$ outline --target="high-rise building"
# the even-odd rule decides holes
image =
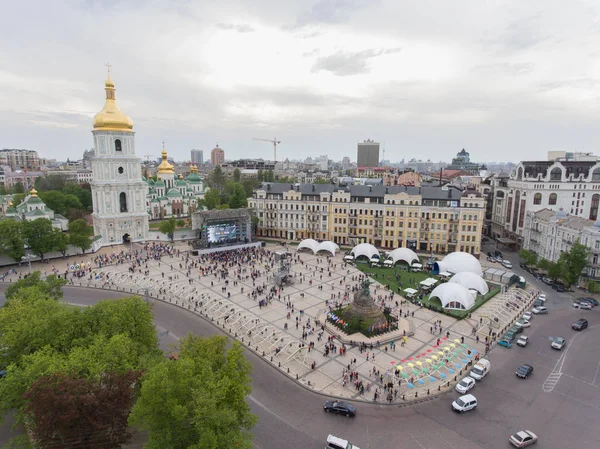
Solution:
[[[191,163],[197,165],[201,165],[204,163],[203,158],[203,150],[193,149],[191,151]]]
[[[358,143],[357,150],[357,167],[379,167],[379,156],[380,144],[369,139],[362,143]]]
[[[344,157],[342,160],[341,165],[341,169],[344,171],[348,170],[350,168],[350,164],[351,162],[349,157]]]
[[[12,171],[25,169],[30,170],[38,170],[40,167],[40,160],[37,151],[21,149],[2,149],[0,152],[0,160],[2,160],[2,165],[9,165]]]
[[[213,166],[220,165],[221,165],[225,162],[224,150],[220,148],[217,143],[217,145],[211,152],[211,162]]]
[[[148,214],[146,204],[146,195],[149,187],[142,179],[140,167],[141,161],[135,154],[135,145],[132,120],[118,109],[115,94],[115,87],[109,73],[105,85],[106,101],[102,110],[94,116],[93,124],[94,152],[92,163],[93,180],[91,186],[93,205],[93,223],[95,235],[101,237],[102,246],[137,241],[148,240]]]

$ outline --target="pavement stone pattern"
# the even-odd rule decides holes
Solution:
[[[467,368],[463,362],[459,369],[450,361],[451,370],[442,369],[433,374],[437,381],[432,382],[425,375],[423,385],[416,382],[409,388],[406,378],[394,377],[394,367],[401,363],[408,370],[407,363],[420,363],[439,353],[440,360],[447,356],[439,350],[452,344],[458,348],[462,337],[466,347],[481,354],[485,352],[485,336],[492,340],[490,332],[498,335],[518,318],[532,302],[534,293],[515,289],[498,295],[474,312],[470,319],[460,320],[405,302],[396,307],[395,302],[404,300],[397,293],[385,302],[398,314],[400,308],[406,316],[400,319],[400,329],[391,336],[395,344],[377,344],[377,338],[370,340],[363,336],[347,336],[348,340],[361,341],[369,345],[362,353],[357,346],[346,346],[346,354],[339,354],[340,342],[332,339],[337,351],[325,355],[325,347],[331,334],[326,329],[318,339],[321,328],[315,325],[315,320],[323,321],[332,295],[342,298],[347,289],[358,285],[362,273],[353,266],[344,264],[342,253],[330,258],[299,252],[302,263],[294,262],[291,267],[295,283],[280,290],[281,300],[276,298],[262,307],[258,301],[264,294],[254,299],[249,295],[253,288],[253,280],[244,278],[254,269],[262,274],[256,281],[256,285],[267,284],[267,291],[274,286],[273,267],[265,260],[248,267],[241,280],[234,277],[233,268],[226,280],[210,275],[202,276],[196,267],[188,279],[185,261],[189,247],[186,243],[175,243],[174,248],[180,255],[164,255],[160,261],[150,259],[143,271],[149,270],[148,276],[138,272],[131,273],[127,262],[93,269],[93,277],[68,278],[73,285],[125,291],[172,303],[211,321],[277,368],[306,387],[328,396],[369,402],[374,400],[374,392],[378,392],[378,402],[387,403],[381,380],[393,382],[397,393],[389,403],[399,404],[447,391],[464,375]],[[76,257],[53,264],[33,263],[33,269],[39,269],[46,275],[54,265],[60,274],[75,263],[93,263],[97,253]],[[389,297],[389,290],[377,282],[370,287],[373,298]],[[365,388],[362,395],[352,380],[343,381],[348,368],[359,375],[355,382],[361,382]],[[109,255],[131,250],[129,245],[102,249],[100,253]],[[302,327],[309,319],[314,332],[302,339]],[[281,245],[267,244],[266,249],[274,252],[282,249]],[[14,281],[17,275],[11,273],[6,280]],[[410,335],[402,345],[404,330]],[[142,249],[142,245],[134,244],[133,249]],[[22,267],[19,272],[26,273],[28,268]],[[439,378],[442,371],[447,375],[444,379]],[[314,349],[309,349],[309,342],[314,343]],[[507,302],[513,303],[514,307],[505,306]],[[439,348],[436,343],[438,339],[442,340]],[[293,314],[288,305],[293,303]],[[198,257],[190,257],[191,263]]]

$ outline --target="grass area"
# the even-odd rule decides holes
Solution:
[[[363,263],[357,262],[356,266],[359,270],[368,275],[382,284],[389,286],[392,291],[402,294],[398,289],[399,283],[401,281],[401,291],[409,287],[419,291],[419,283],[424,280],[430,277],[438,279],[438,276],[432,275],[426,271],[420,272],[411,272],[407,271],[407,267],[399,265],[393,268],[369,267],[368,263]],[[439,298],[430,299],[428,294],[421,299],[416,299],[412,302],[420,301],[426,307],[456,318],[461,319],[466,317],[490,299],[500,292],[500,288],[494,284],[491,284],[490,291],[484,296],[478,295],[472,309],[468,311],[452,310],[443,310]]]
[[[166,221],[168,220],[154,220],[149,222],[149,229],[152,230],[158,230],[162,222]],[[188,220],[187,219],[183,219],[185,223],[187,224],[182,227],[178,227],[177,225],[176,229],[185,229],[190,227],[187,223]]]
[[[333,320],[328,321],[346,333],[346,334],[351,335],[355,333],[361,333],[368,337],[378,336],[397,329],[397,320],[388,312],[383,312],[389,327],[382,329],[371,329],[374,319],[371,318],[367,319],[362,319],[354,318],[347,321],[346,323],[342,324]],[[336,309],[332,312],[339,317],[343,317],[349,306]]]

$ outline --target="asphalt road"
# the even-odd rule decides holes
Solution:
[[[580,311],[565,306],[565,300],[549,290],[550,315],[534,317],[531,328],[524,332],[532,338],[529,347],[494,348],[490,357],[492,368],[490,374],[472,390],[480,404],[475,411],[460,415],[451,411],[450,402],[459,395],[453,392],[416,406],[403,408],[359,403],[357,418],[348,418],[325,414],[321,409],[325,398],[306,390],[270,367],[252,353],[246,354],[253,365],[253,390],[248,402],[260,419],[254,431],[254,444],[259,449],[322,449],[329,433],[348,439],[363,449],[431,449],[509,448],[507,438],[513,432],[526,427],[540,436],[538,447],[552,449],[569,447],[600,448],[600,430],[598,426],[600,395],[600,347],[594,343],[600,338],[600,310]],[[159,302],[154,302],[155,321],[163,349],[174,342],[176,337],[192,332],[203,336],[221,332],[209,323],[177,307]],[[73,288],[65,288],[65,301],[75,304],[88,305],[103,299],[122,296],[108,291]],[[513,373],[522,362],[534,365],[534,375],[525,380],[518,379]],[[551,350],[548,338],[559,334],[567,338],[569,343],[562,352]],[[591,327],[580,333],[570,330],[570,324],[581,315],[588,316]],[[560,375],[551,392],[542,388],[555,382],[546,381],[555,368]],[[0,428],[0,444],[6,443],[8,438],[6,425]]]

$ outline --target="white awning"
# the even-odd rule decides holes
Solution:
[[[404,291],[407,295],[411,295],[411,296],[418,293],[418,291],[414,289],[410,288],[408,288],[404,289]]]

